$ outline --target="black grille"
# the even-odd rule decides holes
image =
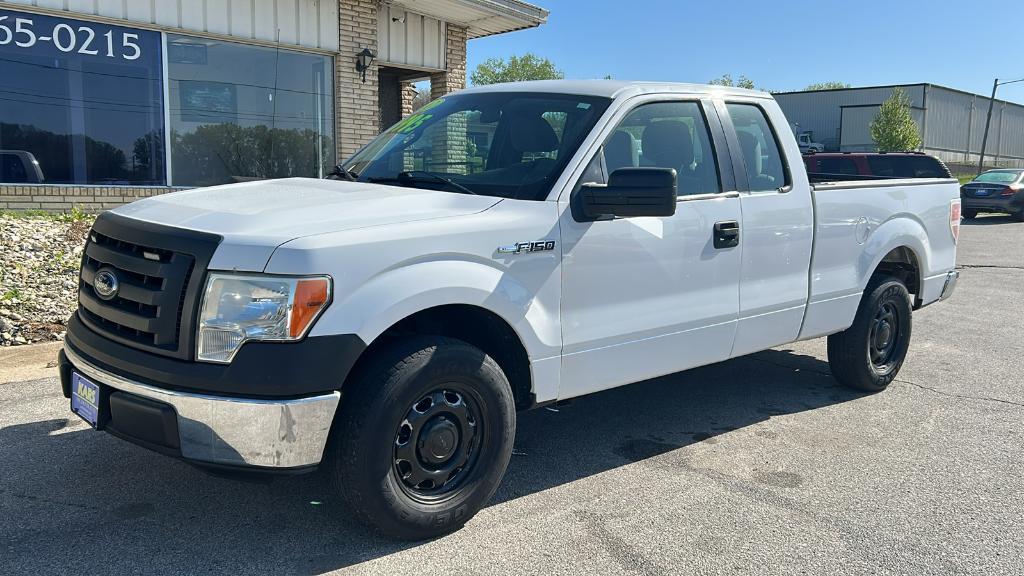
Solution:
[[[133,346],[167,355],[190,358],[193,326],[204,270],[220,238],[215,236],[156,225],[107,213],[100,216],[89,235],[82,263],[79,288],[79,317],[93,330],[107,337]],[[102,299],[94,288],[95,277],[104,269],[117,276],[119,288],[115,297]]]

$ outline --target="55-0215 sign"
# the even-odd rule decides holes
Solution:
[[[52,18],[38,18],[42,25],[37,26],[37,19],[32,17],[20,17],[0,14],[0,46],[12,45],[20,48],[29,49],[41,44],[51,44],[60,52],[129,60],[137,60],[143,55],[138,33],[124,31],[94,26],[77,21],[56,21]]]

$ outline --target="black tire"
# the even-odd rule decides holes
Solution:
[[[962,213],[964,219],[975,219],[978,215],[978,211],[976,210],[968,210],[964,209]]]
[[[392,342],[376,352],[345,387],[332,434],[328,468],[336,489],[343,494],[354,517],[388,536],[408,540],[420,540],[445,534],[460,528],[486,504],[498,487],[510,459],[515,431],[515,404],[509,382],[495,361],[477,348],[457,339],[420,336]],[[425,477],[414,486],[409,482]]]
[[[851,388],[872,392],[882,391],[895,379],[906,357],[912,330],[912,313],[908,291],[902,282],[892,277],[881,277],[871,281],[865,291],[852,325],[847,330],[827,337],[827,351],[831,372],[838,381]]]
[[[1014,219],[1020,222],[1024,222],[1024,210],[1014,213],[1013,215]]]

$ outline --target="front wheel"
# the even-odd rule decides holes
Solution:
[[[448,338],[425,336],[396,341],[378,351],[345,388],[333,431],[331,476],[357,518],[388,536],[409,540],[430,538],[455,531],[480,510],[497,489],[511,456],[515,429],[515,405],[509,383],[496,361],[468,343]]]
[[[895,378],[905,360],[911,336],[912,316],[909,293],[903,283],[891,276],[871,281],[865,292],[852,325],[846,330],[828,337],[827,350],[831,372],[838,381],[852,388],[873,392],[884,390]]]

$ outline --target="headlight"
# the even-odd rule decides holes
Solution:
[[[327,277],[292,277],[212,273],[208,277],[199,319],[197,356],[200,361],[228,363],[243,343],[250,340],[265,341],[292,341],[301,339],[329,302],[331,293],[331,279]]]

